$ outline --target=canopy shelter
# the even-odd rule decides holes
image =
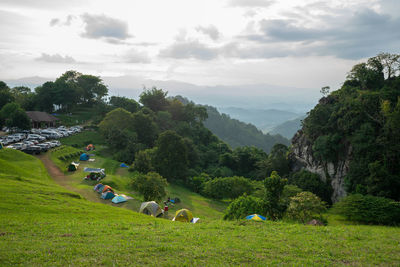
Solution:
[[[149,201],[151,202],[143,202],[141,205],[139,212],[142,213],[156,217],[158,217],[162,215],[163,214],[162,210],[158,204],[154,201]]]
[[[42,128],[43,124],[44,125],[47,127],[54,127],[56,126],[56,122],[60,120],[59,119],[45,112],[35,111],[26,111],[26,113],[31,122],[32,126],[32,128]]]
[[[192,213],[188,210],[186,209],[182,209],[177,211],[176,210],[175,218],[174,216],[173,221],[190,222],[192,221],[193,217]]]
[[[266,219],[266,217],[256,214],[251,214],[253,215],[249,215],[245,218],[248,220],[263,221],[267,220]]]

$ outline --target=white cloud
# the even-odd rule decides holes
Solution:
[[[212,25],[210,25],[206,27],[200,26],[196,27],[196,31],[200,32],[210,37],[214,41],[219,39],[221,35],[221,34],[218,30],[216,26]]]
[[[43,54],[39,57],[35,59],[38,61],[42,61],[52,63],[65,63],[69,64],[72,63],[76,63],[76,60],[70,56],[61,56],[60,54],[56,54],[50,55],[51,54],[41,53]]]

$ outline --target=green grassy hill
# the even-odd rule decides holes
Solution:
[[[163,219],[157,219],[126,209],[89,201],[79,194],[65,189],[51,179],[39,159],[14,150],[0,149],[0,156],[0,262],[0,266],[31,265],[63,266],[68,265],[90,266],[97,265],[219,265],[264,265],[269,264],[312,265],[397,265],[400,261],[400,228],[372,226],[338,226],[316,227],[293,224],[269,222],[261,223],[240,221],[228,222],[211,218],[196,224],[173,222]],[[207,206],[199,196],[193,195],[190,199],[182,200],[206,210]],[[169,190],[189,196],[190,192],[171,186]],[[90,190],[89,185],[81,184],[81,190]],[[77,188],[72,181],[71,188]]]

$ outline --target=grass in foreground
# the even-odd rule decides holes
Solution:
[[[270,264],[283,265],[397,265],[400,261],[400,228],[372,226],[339,226],[317,227],[271,222],[261,223],[240,221],[236,222],[228,222],[217,220],[195,224],[189,224],[157,219],[128,210],[91,202],[84,200],[77,193],[70,192],[55,184],[45,172],[44,166],[35,158],[17,151],[2,149],[0,153],[0,212],[0,266],[31,265],[77,265],[82,266],[105,265],[262,265]]]

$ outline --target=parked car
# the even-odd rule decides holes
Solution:
[[[39,146],[34,145],[30,146],[26,148],[23,150],[22,151],[29,154],[40,154],[40,153],[43,149]]]

